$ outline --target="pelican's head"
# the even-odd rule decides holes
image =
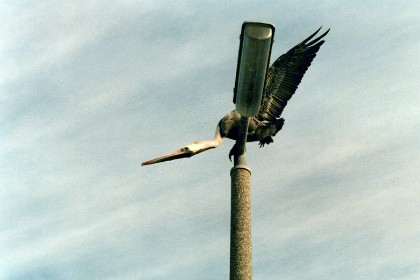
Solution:
[[[167,161],[183,158],[187,158],[195,155],[212,148],[216,148],[213,146],[209,146],[207,142],[201,142],[197,141],[192,144],[184,147],[166,155],[157,158],[144,162],[141,164],[142,166],[147,165],[149,165],[162,162]]]

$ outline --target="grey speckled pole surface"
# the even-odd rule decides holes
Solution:
[[[230,280],[252,280],[252,252],[251,229],[251,202],[250,179],[251,174],[250,170],[246,165],[246,150],[247,132],[249,124],[249,118],[243,117],[241,119],[240,132],[242,137],[236,141],[237,148],[237,152],[234,157],[234,166],[231,170],[231,216],[230,251]]]
[[[252,252],[251,229],[251,215],[250,170],[245,166],[235,166],[231,171],[231,217],[230,262],[230,280],[252,280]]]
[[[245,117],[241,117],[240,132],[241,137],[236,140],[237,150],[234,157],[234,167],[230,170],[231,184],[231,195],[230,218],[230,280],[252,280],[252,252],[251,229],[251,172],[246,165],[246,142],[249,123],[249,118]]]

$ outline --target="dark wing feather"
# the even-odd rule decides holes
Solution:
[[[316,32],[281,56],[276,60],[268,70],[263,97],[262,105],[257,116],[258,120],[263,121],[269,121],[280,117],[281,113],[296,90],[309,66],[310,66],[324,40],[320,40],[329,32],[329,29],[322,35],[310,41],[319,31],[320,27]]]

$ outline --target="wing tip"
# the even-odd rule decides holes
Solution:
[[[311,35],[299,44],[301,46],[306,44],[307,46],[311,46],[319,41],[329,33],[330,29],[331,28],[326,29],[328,30],[322,34],[318,37],[311,41],[310,40],[315,37],[322,28],[324,26],[322,26],[319,28]]]

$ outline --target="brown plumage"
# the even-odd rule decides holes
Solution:
[[[308,68],[311,64],[321,46],[325,41],[321,39],[328,34],[329,29],[320,36],[311,41],[310,41],[321,29],[320,27],[316,32],[281,56],[276,60],[268,70],[265,87],[262,100],[262,105],[256,118],[261,121],[274,121],[280,117],[283,110],[295,92]]]
[[[273,142],[273,138],[282,128],[284,123],[284,119],[280,117],[287,103],[296,91],[305,73],[315,57],[321,46],[325,41],[321,39],[330,31],[328,30],[317,38],[313,39],[321,28],[319,28],[316,32],[278,58],[271,66],[268,70],[262,99],[262,103],[258,114],[250,119],[248,131],[247,142],[259,141],[260,147]],[[210,149],[215,148],[221,144],[224,138],[229,138],[237,141],[239,135],[240,115],[235,109],[219,121],[213,140],[208,141],[197,141],[174,152],[164,156],[142,163],[142,165],[148,165],[156,163],[180,158],[189,157]],[[229,159],[235,151],[235,145],[229,154]]]

